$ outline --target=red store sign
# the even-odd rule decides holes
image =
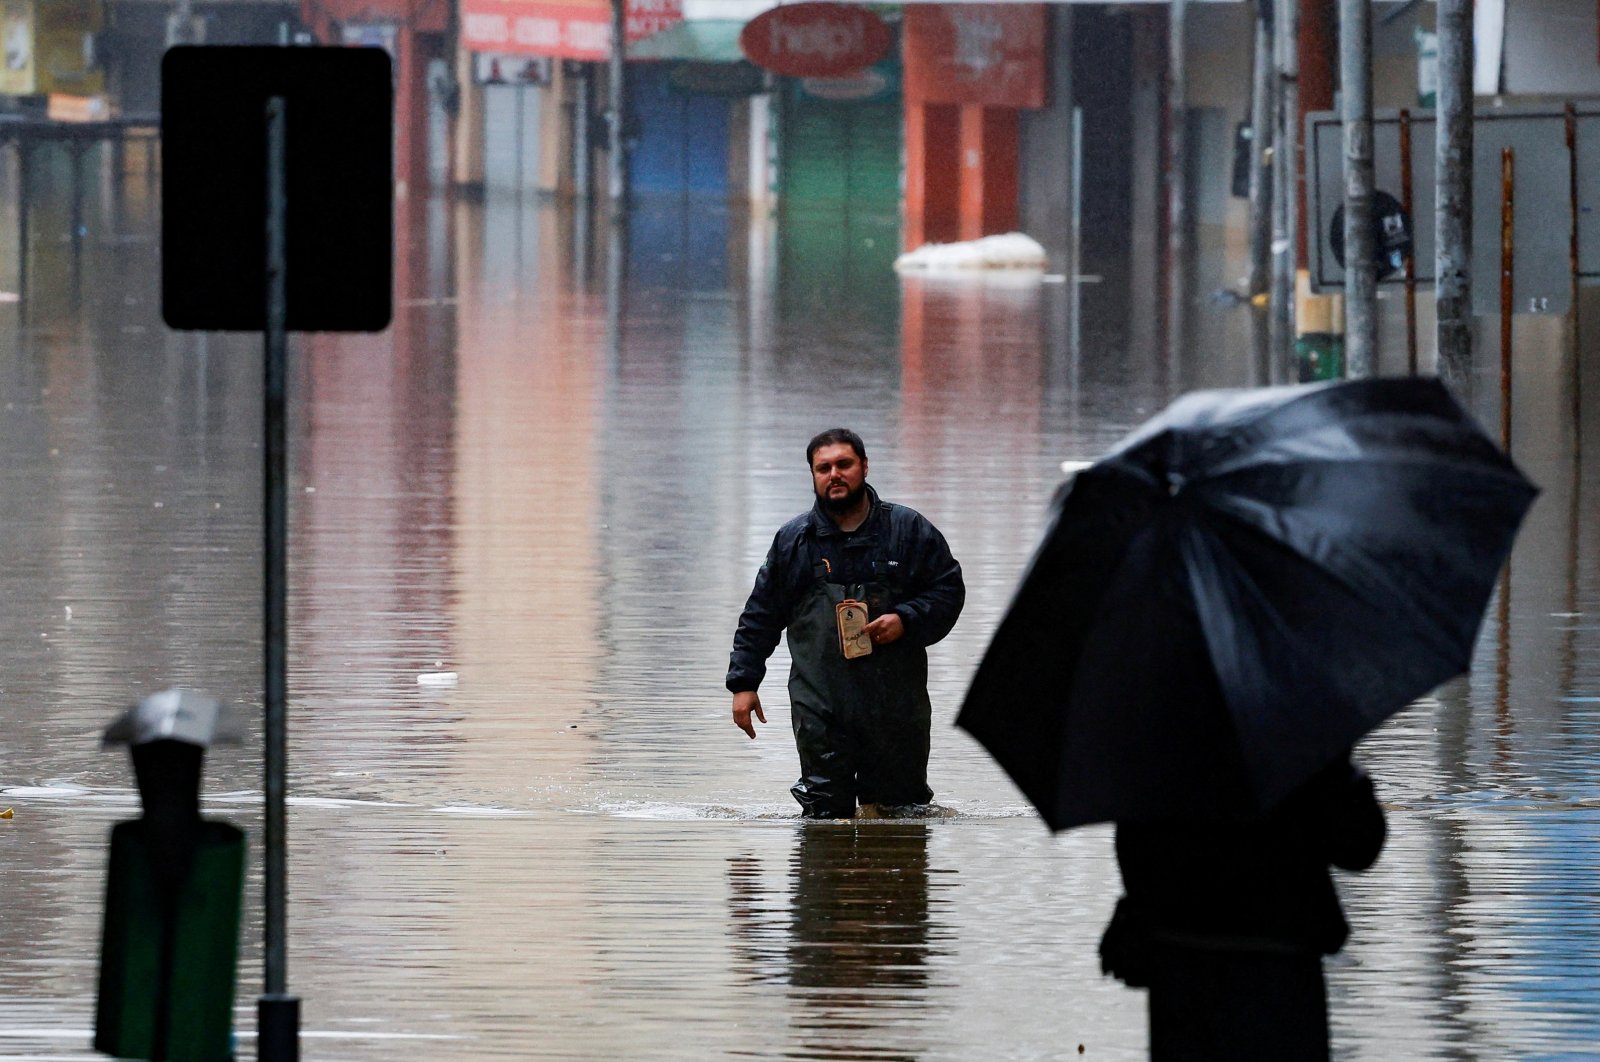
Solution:
[[[1047,19],[1044,4],[1000,3],[970,4],[919,3],[905,5],[903,25],[905,97],[923,102],[1037,108],[1047,103],[1046,54]]]
[[[522,54],[594,61],[609,59],[611,43],[611,7],[608,0],[563,0],[554,3],[541,0],[463,0],[461,19],[462,44],[472,51]],[[626,0],[625,31],[628,42],[639,41],[683,20],[682,0]]]
[[[740,48],[753,64],[782,75],[794,77],[837,77],[862,71],[887,55],[893,44],[893,33],[882,19],[869,10],[849,4],[826,2],[807,2],[773,7],[747,24],[740,35]]]

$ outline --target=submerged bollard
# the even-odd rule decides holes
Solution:
[[[236,1056],[232,1023],[245,852],[244,833],[231,824],[200,818],[199,797],[203,753],[213,742],[238,739],[219,724],[224,714],[218,701],[192,692],[169,689],[138,701],[105,732],[104,745],[128,744],[144,812],[140,819],[118,823],[111,834],[94,1049],[119,1058],[192,1062],[227,1062]]]

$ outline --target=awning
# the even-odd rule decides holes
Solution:
[[[735,63],[745,59],[740,47],[739,38],[745,22],[738,19],[702,19],[676,23],[654,34],[628,44],[626,54],[628,60],[684,60],[717,63]]]

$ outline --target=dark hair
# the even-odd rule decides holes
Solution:
[[[840,427],[828,429],[813,437],[807,446],[806,455],[807,468],[811,468],[813,455],[818,448],[836,444],[849,444],[860,460],[867,461],[867,456],[864,445],[859,435],[849,429]]]

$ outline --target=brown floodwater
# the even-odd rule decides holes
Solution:
[[[1134,1059],[1145,1053],[1144,996],[1100,976],[1095,946],[1120,887],[1107,827],[1051,836],[975,742],[949,724],[1039,531],[1064,461],[1088,461],[1166,401],[1174,371],[1103,325],[1143,311],[1124,292],[1083,284],[1084,327],[1073,324],[1067,283],[897,280],[892,226],[826,216],[761,221],[673,204],[642,209],[620,238],[556,205],[496,200],[405,209],[395,325],[380,335],[295,337],[291,391],[289,987],[303,999],[306,1059],[619,1058]],[[125,754],[99,750],[99,730],[135,696],[180,684],[247,706],[260,700],[260,338],[172,333],[161,324],[153,200],[135,179],[117,209],[95,206],[76,251],[59,202],[37,203],[26,298],[0,303],[0,803],[15,815],[0,822],[0,1060],[89,1058],[107,832],[137,808]],[[1544,489],[1483,628],[1473,671],[1397,716],[1360,747],[1389,809],[1391,840],[1376,869],[1340,880],[1354,936],[1328,965],[1335,1051],[1340,1059],[1572,1058],[1600,1053],[1600,534],[1593,438],[1576,464],[1560,327],[1520,321],[1516,457]],[[786,791],[796,771],[779,650],[764,697],[770,721],[753,743],[732,727],[722,682],[733,625],[774,529],[810,503],[804,441],[837,422],[865,435],[876,487],[932,517],[965,567],[969,604],[953,634],[932,651],[934,820],[801,825]],[[260,837],[259,726],[208,758],[205,808]],[[1177,377],[1185,386],[1252,384],[1237,311],[1210,307]],[[258,861],[248,880],[237,1015],[243,1054],[250,1055],[263,932]],[[0,291],[17,291],[16,229],[0,218]],[[1591,425],[1600,425],[1593,357],[1586,378]]]

